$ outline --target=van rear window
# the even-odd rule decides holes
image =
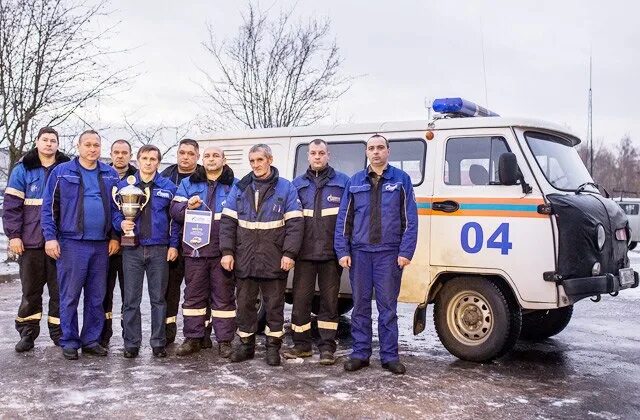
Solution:
[[[365,150],[366,144],[364,140],[357,142],[350,142],[336,143],[328,142],[329,146],[330,158],[329,164],[336,170],[345,173],[348,177],[365,168],[366,162]],[[297,147],[296,154],[294,178],[300,176],[308,169],[309,165],[307,156],[308,148],[308,144],[301,144]]]
[[[628,215],[638,215],[640,212],[640,204],[626,203],[621,202],[619,204],[623,211]]]
[[[389,139],[390,155],[389,164],[405,171],[410,177],[414,186],[421,184],[424,178],[424,166],[426,155],[426,142],[421,139]],[[328,141],[330,154],[330,165],[339,171],[351,176],[366,167],[367,161],[365,152],[366,146],[366,139],[359,142],[334,142]],[[303,174],[309,167],[307,158],[308,144],[301,144],[297,147],[294,178]]]

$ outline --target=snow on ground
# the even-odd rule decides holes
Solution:
[[[106,359],[82,355],[77,362],[66,361],[48,339],[44,322],[35,349],[27,354],[17,354],[12,350],[17,338],[13,322],[20,299],[20,283],[16,280],[0,284],[0,418],[120,418],[203,418],[430,418],[640,418],[640,398],[635,391],[640,385],[640,333],[635,315],[640,301],[640,289],[623,291],[618,297],[604,296],[601,302],[593,303],[586,299],[576,304],[573,318],[567,329],[557,336],[539,343],[519,342],[511,352],[496,361],[480,364],[460,361],[447,352],[438,339],[431,321],[432,307],[428,308],[427,329],[417,337],[411,334],[414,305],[399,304],[400,355],[408,370],[405,376],[395,376],[381,369],[378,356],[377,325],[374,321],[374,354],[369,368],[356,373],[344,372],[341,363],[350,352],[348,320],[342,319],[337,355],[342,359],[334,367],[319,366],[318,355],[303,361],[285,362],[282,367],[272,368],[264,364],[264,337],[259,337],[256,358],[246,363],[232,364],[219,357],[215,349],[203,351],[193,357],[181,358],[175,355],[176,345],[170,346],[168,359],[154,359],[147,343],[149,335],[149,305],[146,293],[142,306],[144,344],[139,359],[124,359],[119,314],[114,310],[114,336]],[[640,252],[632,251],[630,257],[634,268],[640,271]],[[120,307],[120,298],[117,292],[114,307]],[[286,317],[290,318],[290,306],[286,307]]]

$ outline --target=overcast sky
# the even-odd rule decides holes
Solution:
[[[615,142],[628,133],[640,145],[640,26],[637,21],[640,9],[637,2],[599,1],[384,1],[306,0],[277,2],[261,1],[260,8],[275,10],[295,6],[296,15],[328,17],[343,58],[345,75],[358,76],[352,87],[335,105],[324,123],[426,119],[425,98],[459,96],[486,105],[482,55],[484,45],[488,107],[503,116],[520,116],[544,119],[566,125],[584,139],[586,135],[589,55],[593,54],[593,116],[594,138]],[[211,64],[200,44],[206,37],[206,22],[212,23],[221,38],[232,37],[240,24],[247,2],[202,0],[113,0],[114,18],[122,21],[110,42],[116,48],[135,48],[113,64],[134,63],[139,76],[129,91],[120,93],[100,105],[100,118],[106,122],[117,121],[126,113],[139,122],[174,124],[191,119],[204,110],[198,105],[199,89],[195,82],[202,79],[197,69]]]

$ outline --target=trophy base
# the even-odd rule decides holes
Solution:
[[[137,236],[129,236],[123,235],[120,242],[121,246],[126,247],[134,247],[139,245],[139,242]]]

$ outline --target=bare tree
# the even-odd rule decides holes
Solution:
[[[247,14],[243,16],[243,22],[236,37],[227,41],[218,41],[213,27],[208,25],[209,39],[202,44],[214,61],[217,73],[201,69],[207,81],[201,85],[206,97],[213,106],[213,111],[218,126],[232,124],[251,128],[274,127],[311,124],[326,116],[330,105],[350,88],[351,78],[339,75],[342,62],[336,42],[328,39],[330,35],[330,21],[311,18],[305,23],[292,23],[292,11],[281,12],[278,18],[272,19],[249,3]]]
[[[597,183],[615,196],[620,195],[635,195],[640,194],[640,179],[638,170],[640,163],[640,152],[631,140],[629,136],[624,136],[617,145],[605,144],[602,139],[598,140],[594,148],[594,164],[592,178]],[[581,144],[578,148],[578,152],[586,166],[589,160],[588,147]]]
[[[30,134],[36,129],[35,124],[56,126],[64,122],[79,111],[89,101],[99,98],[124,84],[129,79],[129,68],[114,68],[108,61],[109,56],[118,52],[110,49],[104,42],[111,28],[100,30],[97,22],[106,15],[107,0],[92,1],[84,0],[0,0],[0,98],[2,105],[0,120],[0,144],[9,148],[10,170],[33,140]]]
[[[147,125],[129,120],[129,118],[124,116],[125,125],[124,129],[128,133],[134,147],[150,144],[156,145],[161,151],[162,159],[174,149],[177,147],[179,141],[185,137],[191,130],[194,124],[190,121],[181,124],[169,125],[162,123]]]

